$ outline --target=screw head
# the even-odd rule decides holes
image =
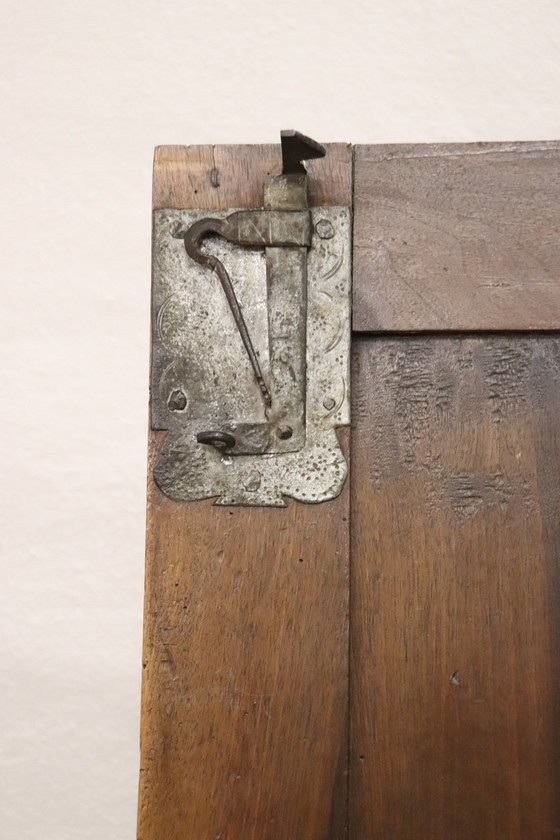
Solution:
[[[318,236],[322,239],[329,239],[333,237],[335,232],[332,223],[327,219],[320,219],[315,226],[315,230]]]
[[[172,391],[168,399],[168,407],[170,411],[181,411],[185,409],[187,405],[187,400],[186,396],[182,390],[178,389]]]
[[[286,425],[282,425],[277,428],[276,433],[279,439],[283,440],[287,440],[291,438],[293,434],[293,430],[290,426]]]
[[[244,485],[245,489],[250,492],[254,492],[260,488],[261,482],[261,475],[257,472],[253,472],[246,481]]]

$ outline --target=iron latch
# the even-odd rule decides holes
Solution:
[[[308,207],[306,160],[325,156],[325,148],[296,131],[281,133],[283,170],[266,185],[263,209],[233,209],[211,214],[196,210],[159,210],[154,213],[152,401],[152,427],[169,431],[154,470],[155,481],[164,493],[177,501],[217,497],[217,504],[284,505],[283,495],[307,502],[325,501],[339,494],[346,475],[346,465],[334,429],[348,424],[350,315],[350,209],[345,207]]]

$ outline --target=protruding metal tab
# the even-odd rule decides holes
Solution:
[[[304,173],[306,170],[303,162],[307,160],[322,158],[326,155],[326,150],[324,146],[295,130],[282,130],[281,135],[282,158],[283,164],[282,175]]]

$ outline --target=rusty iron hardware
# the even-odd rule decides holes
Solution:
[[[192,260],[215,271],[219,279],[242,340],[265,404],[266,422],[257,429],[206,431],[198,433],[197,441],[228,451],[233,455],[295,451],[303,445],[305,432],[304,407],[305,363],[305,316],[306,251],[311,245],[311,221],[307,199],[307,174],[302,160],[324,157],[325,148],[296,131],[283,131],[281,135],[283,172],[271,181],[265,195],[265,210],[236,211],[224,219],[204,218],[184,230],[179,224],[172,235],[183,239],[186,253]],[[221,236],[234,245],[267,249],[267,267],[269,299],[269,336],[271,372],[270,386],[266,383],[229,274],[219,258],[201,249],[204,238],[212,234]],[[279,254],[268,249],[283,249]]]
[[[199,211],[156,210],[154,224],[154,314],[152,402],[152,426],[170,431],[154,473],[157,484],[174,499],[217,497],[220,504],[283,504],[283,494],[306,501],[320,501],[338,494],[346,469],[333,429],[348,422],[349,267],[350,208],[308,208],[306,161],[326,155],[324,147],[294,130],[281,133],[283,168],[266,186],[263,209],[225,211],[210,217]],[[180,261],[169,240],[183,240],[184,258]],[[266,479],[264,464],[257,465],[258,456],[266,457]],[[300,474],[307,464],[311,467],[309,474]],[[314,394],[322,385],[326,392]]]
[[[197,263],[214,269],[219,279],[247,353],[267,409],[272,407],[272,395],[264,380],[258,360],[232,282],[224,265],[217,257],[202,250],[201,245],[204,238],[212,233],[223,237],[232,244],[253,247],[309,248],[311,244],[311,237],[309,213],[283,211],[275,213],[271,210],[262,211],[240,211],[232,214],[224,220],[212,218],[203,219],[193,224],[185,232],[179,224],[173,234],[177,238],[183,238],[186,254]]]

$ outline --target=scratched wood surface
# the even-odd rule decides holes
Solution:
[[[141,761],[138,840],[337,840],[345,836],[347,793],[346,776],[347,746],[349,497],[348,484],[338,500],[322,505],[302,505],[289,500],[287,510],[213,507],[211,502],[176,503],[163,496],[150,480],[148,502],[141,740]],[[173,146],[155,150],[153,208],[221,208],[262,206],[264,181],[281,170],[278,146]],[[351,204],[351,150],[344,145],[332,145],[326,159],[310,165],[310,203]],[[150,455],[153,460],[163,438],[151,432]]]
[[[560,142],[544,143],[356,146],[355,153],[354,256],[354,329],[361,332],[473,330],[560,329]]]
[[[354,348],[352,462],[350,838],[356,840],[537,840],[560,835],[560,338],[556,335],[397,337],[360,338]]]

